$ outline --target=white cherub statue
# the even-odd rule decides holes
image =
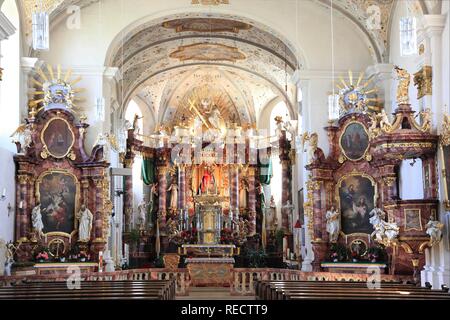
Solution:
[[[441,240],[442,236],[442,230],[444,226],[443,224],[436,220],[435,221],[433,217],[430,217],[430,219],[426,225],[425,224],[426,229],[426,233],[430,236],[430,243],[433,245]]]

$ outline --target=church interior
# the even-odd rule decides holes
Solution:
[[[336,299],[378,299],[449,300],[450,272],[450,0],[16,0],[0,0],[0,299],[144,299],[153,300],[220,299],[293,300]]]

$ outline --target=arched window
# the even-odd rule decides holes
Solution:
[[[139,133],[142,134],[143,127],[142,112],[137,103],[133,100],[131,100],[128,105],[125,114],[125,119],[129,121],[132,124],[136,115],[140,118],[137,124],[140,129]]]

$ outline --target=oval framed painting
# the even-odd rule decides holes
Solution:
[[[71,129],[69,124],[66,120],[62,118],[57,117],[50,120],[46,125],[42,132],[41,136],[41,140],[44,146],[44,150],[50,155],[55,158],[65,158],[70,152],[74,144],[75,140],[75,136]]]
[[[364,158],[369,148],[370,141],[369,140],[369,135],[366,128],[361,122],[354,121],[347,124],[344,129],[339,142],[341,150],[344,156],[348,159],[352,161],[358,161]]]

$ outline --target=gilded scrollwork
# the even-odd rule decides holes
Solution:
[[[312,179],[311,175],[306,183],[307,193],[307,199],[304,203],[304,213],[305,215],[308,219],[308,223],[307,223],[309,235],[310,235],[310,239],[314,239],[314,211],[313,207],[314,201],[314,192],[320,189],[320,182],[312,180]]]
[[[417,88],[418,93],[417,94],[417,99],[421,99],[423,97],[427,95],[432,95],[432,67],[430,66],[423,66],[421,70],[414,74],[414,84]]]

